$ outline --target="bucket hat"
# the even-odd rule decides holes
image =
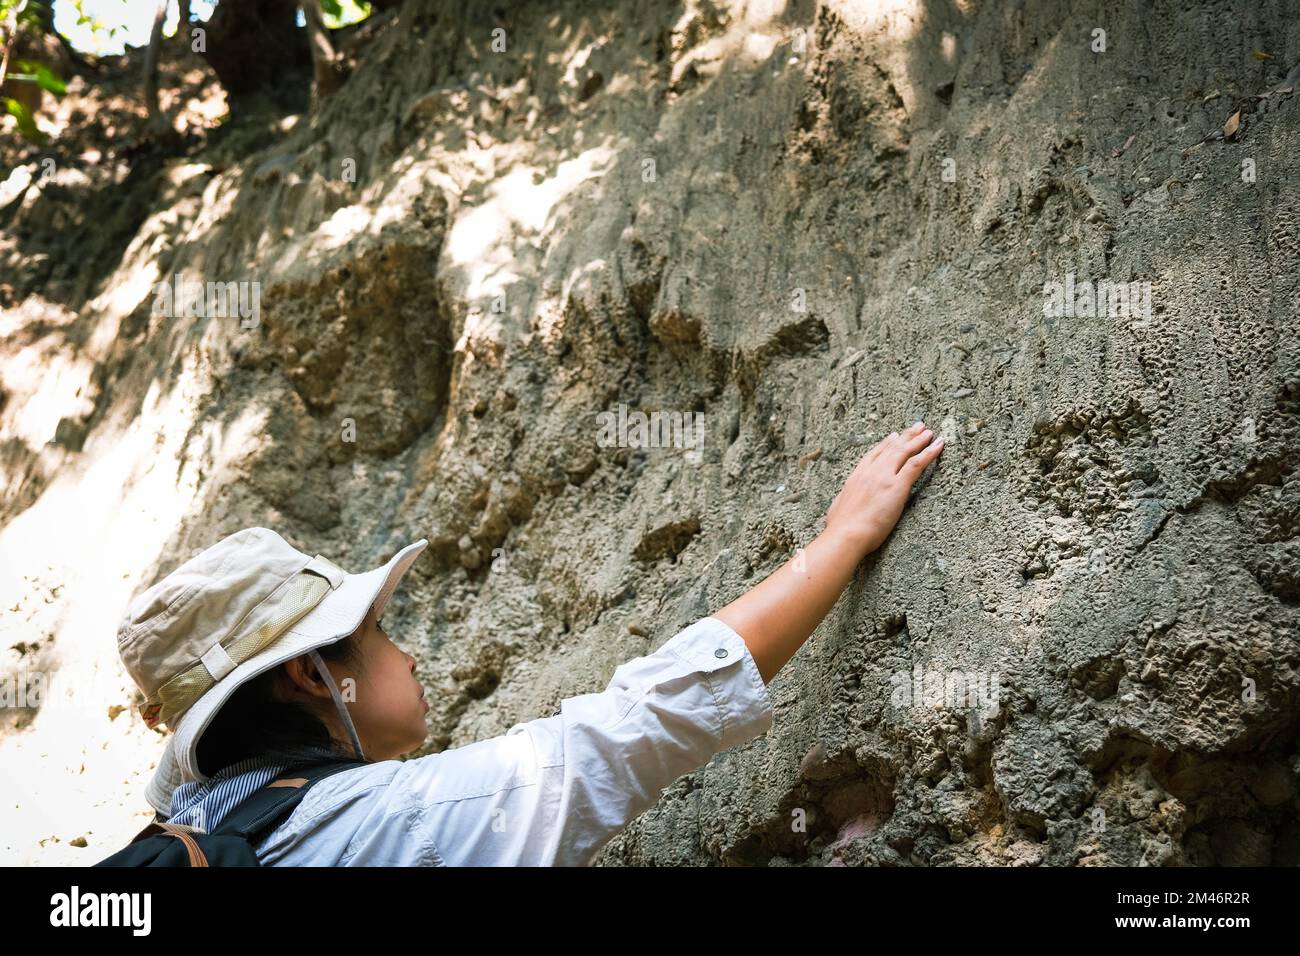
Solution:
[[[138,708],[148,727],[164,726],[171,732],[145,794],[148,801],[163,816],[169,815],[172,791],[184,781],[208,779],[199,771],[196,754],[199,739],[219,709],[241,684],[296,656],[310,653],[331,693],[359,758],[365,758],[345,703],[316,649],[350,635],[361,625],[371,606],[381,616],[399,581],[428,543],[424,538],[402,548],[381,567],[351,575],[320,554],[310,555],[293,547],[273,530],[254,526],[233,533],[188,560],[130,601],[117,630],[118,650],[125,668],[146,699]]]

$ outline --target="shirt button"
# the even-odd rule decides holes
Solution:
[[[728,655],[728,651],[724,648],[719,648],[715,650],[715,657],[720,658],[724,658]]]

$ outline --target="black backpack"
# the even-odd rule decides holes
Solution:
[[[130,844],[92,866],[99,867],[261,866],[254,849],[273,829],[290,815],[313,784],[337,772],[363,765],[364,761],[352,760],[296,768],[253,793],[230,812],[210,834],[193,827],[162,822],[157,818],[131,840]]]

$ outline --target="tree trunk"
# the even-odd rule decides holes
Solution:
[[[324,23],[318,0],[305,0],[302,4],[313,64],[313,81],[312,100],[314,108],[325,97],[333,94],[342,85],[347,75],[337,56]]]
[[[144,63],[144,97],[148,114],[147,131],[151,136],[164,136],[172,129],[170,118],[160,109],[158,93],[158,66],[159,54],[163,38],[163,27],[167,12],[168,0],[158,0],[154,21]]]
[[[296,26],[297,0],[220,0],[206,25],[207,41],[204,56],[227,92],[232,115],[263,109],[303,110],[307,105],[311,59],[305,31]]]

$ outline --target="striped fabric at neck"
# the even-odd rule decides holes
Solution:
[[[262,757],[255,757],[227,766],[204,782],[190,781],[180,784],[173,793],[168,822],[199,827],[209,833],[216,829],[227,815],[239,804],[274,779],[285,769],[285,765]]]

